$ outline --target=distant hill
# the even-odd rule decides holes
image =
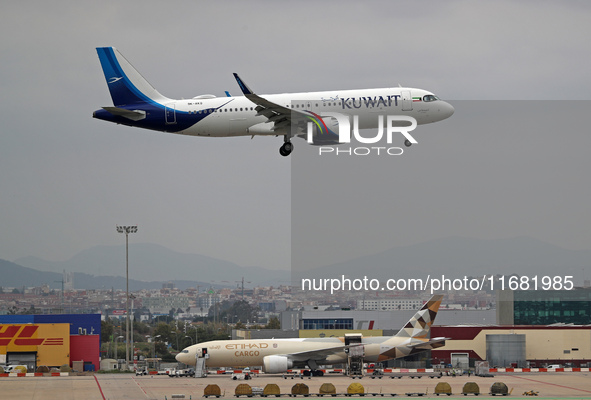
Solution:
[[[309,278],[337,278],[344,274],[352,278],[366,276],[377,279],[441,277],[442,273],[449,277],[476,276],[495,274],[510,275],[514,273],[522,275],[573,275],[576,286],[583,285],[583,279],[591,279],[591,251],[569,250],[527,237],[489,240],[449,237],[409,246],[397,247],[379,253],[294,274]],[[160,288],[163,282],[174,281],[178,288],[216,286],[234,286],[244,277],[249,286],[289,284],[291,276],[289,271],[277,271],[256,267],[242,267],[230,262],[200,255],[179,253],[158,245],[150,244],[132,244],[130,248],[130,290]],[[98,246],[81,252],[65,262],[52,262],[32,257],[21,258],[13,263],[1,260],[0,269],[2,286],[31,286],[48,283],[56,289],[61,284],[52,282],[61,280],[63,270],[74,272],[74,288],[96,289],[113,287],[121,289],[125,288],[125,246]]]
[[[569,250],[528,237],[520,237],[508,239],[486,240],[452,237],[448,237],[409,246],[397,247],[375,254],[298,273],[305,277],[339,277],[344,274],[354,278],[366,276],[379,279],[402,278],[425,278],[429,275],[436,277],[444,274],[448,277],[477,276],[496,274],[509,275],[515,273],[522,275],[574,275],[576,285],[583,285],[583,279],[591,279],[591,250]]]
[[[230,262],[197,254],[188,254],[176,252],[162,246],[154,244],[129,244],[129,267],[130,283],[132,278],[144,282],[164,282],[168,281],[191,282],[201,282],[208,285],[214,283],[218,285],[233,286],[244,277],[250,288],[253,284],[260,285],[274,285],[285,284],[290,278],[290,271],[278,271],[257,267],[243,267]],[[104,278],[111,277],[125,277],[125,246],[96,246],[76,254],[71,259],[61,262],[49,261],[34,257],[26,257],[15,260],[16,264],[42,271],[62,273],[64,270],[80,274]],[[75,274],[75,286],[80,288],[78,281],[86,282],[84,277],[77,278]],[[98,278],[89,278],[88,284],[92,284],[92,279]]]
[[[43,284],[49,284],[53,287],[58,287],[58,285],[52,283],[57,280],[61,281],[62,277],[62,274],[51,272],[46,272],[38,271],[34,269],[21,266],[6,260],[0,259],[0,285],[4,288],[6,287],[39,286]],[[60,288],[62,283],[58,283]]]
[[[4,288],[9,287],[14,287],[19,288],[23,286],[28,287],[40,286],[46,284],[53,289],[61,289],[62,273],[40,271],[0,259],[0,276],[2,277],[0,285]],[[77,289],[111,289],[111,288],[124,290],[126,286],[125,278],[120,276],[98,276],[82,273],[74,273],[74,287]],[[134,291],[142,289],[158,289],[162,288],[162,283],[170,281],[155,281],[147,282],[130,279],[129,284],[130,290]],[[180,289],[185,289],[199,285],[202,289],[210,286],[217,287],[229,286],[224,284],[215,284],[197,281],[187,281],[183,280],[179,281],[172,280],[176,287]]]

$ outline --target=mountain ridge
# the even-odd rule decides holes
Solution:
[[[396,247],[377,253],[305,271],[294,271],[295,276],[304,276],[308,278],[325,277],[338,277],[345,275],[355,278],[369,277],[383,280],[393,278],[424,278],[436,274],[451,277],[493,275],[499,274],[508,275],[515,273],[522,275],[572,275],[583,279],[590,279],[591,250],[570,250],[525,236],[505,239],[480,239],[457,237],[447,237],[411,245]]]
[[[38,287],[46,284],[53,289],[61,289],[62,273],[43,271],[39,271],[35,269],[22,266],[6,260],[0,259],[0,276],[2,276],[2,288]],[[74,289],[81,289],[89,290],[98,289],[112,289],[125,290],[126,286],[125,278],[120,276],[96,276],[84,273],[73,272]],[[143,289],[162,289],[162,284],[166,281],[142,281],[131,279],[129,281],[129,287],[131,291],[135,291]],[[184,290],[191,287],[195,287],[199,286],[204,288],[211,286],[217,288],[228,285],[208,283],[199,281],[177,280],[171,280],[177,288]]]
[[[289,271],[271,270],[260,267],[243,267],[231,262],[203,255],[177,252],[160,245],[147,243],[129,244],[129,275],[137,280],[146,281],[195,281],[220,283],[225,280],[228,284],[241,281],[243,276],[246,281],[255,282],[259,285],[275,285],[289,278]],[[67,271],[85,273],[90,273],[97,276],[125,276],[125,245],[113,246],[100,245],[81,251],[66,261],[49,261],[34,257],[25,257],[14,260],[17,264],[42,271],[57,272]],[[140,274],[142,279],[137,279]]]
[[[388,279],[437,277],[443,275],[447,277],[477,276],[502,274],[537,275],[573,275],[577,286],[583,285],[583,280],[591,279],[591,250],[569,250],[529,237],[523,236],[504,239],[481,239],[457,237],[440,238],[412,245],[395,247],[381,252],[309,270],[293,271],[293,278],[339,278],[342,274],[352,278],[368,277],[384,280]],[[163,282],[174,281],[179,288],[202,286],[237,286],[244,276],[247,287],[289,284],[290,272],[259,267],[242,267],[230,262],[196,254],[178,253],[159,245],[147,244],[134,244],[129,247],[130,261],[130,288],[159,288]],[[23,276],[30,276],[32,269],[42,273],[56,273],[45,277],[50,281],[61,280],[63,270],[74,273],[74,288],[101,288],[120,287],[125,280],[125,246],[96,246],[78,253],[68,260],[61,262],[46,261],[35,257],[26,257],[16,260],[14,265],[19,264],[28,269],[22,272]]]

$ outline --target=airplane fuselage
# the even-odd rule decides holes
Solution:
[[[209,341],[189,346],[175,356],[178,361],[190,365],[197,365],[197,359],[205,359],[208,367],[233,367],[262,366],[265,372],[274,373],[284,372],[293,367],[303,367],[308,366],[315,371],[319,365],[343,364],[353,357],[361,357],[364,362],[378,362],[406,356],[443,346],[446,338],[429,338],[429,332],[442,300],[442,295],[434,295],[404,326],[396,335],[389,337],[364,337],[360,334],[351,333],[341,337],[317,338],[267,339]]]
[[[119,106],[131,110],[141,110],[146,112],[146,118],[138,121],[134,121],[122,116],[116,116],[105,110],[96,110],[93,117],[116,123],[148,129],[186,135],[218,137],[260,135],[279,135],[276,131],[272,130],[273,124],[267,122],[267,118],[261,115],[257,116],[256,105],[244,96],[232,97],[210,97],[206,95],[191,99],[177,100],[169,99],[162,103],[148,103]],[[453,108],[447,103],[441,100],[423,101],[433,94],[422,89],[408,88],[386,88],[384,89],[349,90],[301,93],[262,95],[265,99],[294,110],[311,111],[318,114],[325,112],[336,112],[351,116],[358,115],[359,129],[367,129],[378,128],[378,115],[403,115],[414,117],[419,125],[436,122],[448,118],[453,112]]]
[[[338,126],[337,117],[324,115],[322,113],[337,113],[353,119],[354,129],[367,129],[378,128],[385,117],[392,116],[415,119],[418,125],[440,121],[449,117],[454,113],[453,107],[429,92],[421,89],[401,87],[357,90],[343,90],[263,95],[256,95],[236,73],[234,76],[244,96],[230,97],[217,97],[213,95],[201,95],[191,99],[175,100],[164,96],[148,83],[130,63],[113,46],[96,49],[114,105],[93,112],[93,117],[119,124],[153,130],[186,135],[217,137],[266,135],[271,136],[283,136],[284,143],[280,150],[281,155],[288,156],[293,150],[291,137],[304,137],[308,132],[311,119],[317,125],[316,132],[308,137],[310,143],[321,145],[341,143],[333,129]]]
[[[189,365],[196,365],[196,357],[205,348],[209,357],[206,364],[210,367],[225,367],[229,366],[244,367],[263,366],[263,357],[270,356],[287,355],[296,353],[317,351],[321,351],[331,347],[344,346],[344,337],[325,338],[268,339],[256,340],[220,340],[201,343],[187,347],[177,356],[177,360]],[[368,362],[377,362],[392,358],[381,354],[405,343],[408,339],[393,337],[363,337],[364,360]],[[323,365],[328,365],[346,363],[348,354],[343,350],[327,355],[322,362]],[[299,362],[295,360],[294,365],[303,367],[306,363],[306,359]]]

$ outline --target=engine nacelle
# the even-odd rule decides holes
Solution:
[[[293,362],[288,357],[282,356],[265,356],[263,359],[263,368],[264,372],[269,373],[280,373],[285,372],[289,369],[293,367]]]

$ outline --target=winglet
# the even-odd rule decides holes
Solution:
[[[237,73],[233,73],[234,76],[240,88],[244,95],[246,95],[255,94],[250,89],[242,80],[238,75]]]

